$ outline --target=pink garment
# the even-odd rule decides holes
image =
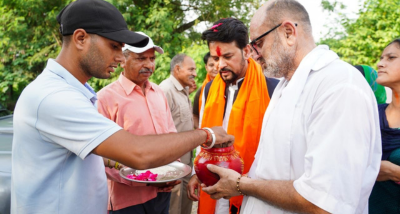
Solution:
[[[160,134],[176,132],[176,130],[166,98],[162,90],[155,83],[146,82],[145,95],[142,92],[141,88],[121,74],[118,80],[105,87],[97,93],[98,99],[98,111],[106,117],[112,120],[129,132],[136,135]],[[144,203],[156,197],[157,195],[157,188],[149,186],[145,184],[127,181],[119,176],[119,171],[115,169],[106,168],[106,172],[108,179],[109,200],[108,205],[108,210],[119,210],[131,206]]]

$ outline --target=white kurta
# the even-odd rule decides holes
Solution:
[[[336,54],[329,50],[327,46],[318,46],[303,59],[290,81],[284,80],[280,82],[275,91],[264,117],[262,133],[258,150],[249,174],[253,179],[274,180],[295,180],[294,187],[299,194],[309,201],[328,212],[341,214],[352,213],[368,213],[368,199],[379,171],[381,155],[381,143],[377,105],[373,92],[361,74],[352,66],[340,60]],[[244,197],[241,214],[276,213],[287,213],[253,197]]]

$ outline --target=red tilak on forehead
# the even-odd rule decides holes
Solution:
[[[220,57],[221,55],[221,51],[218,45],[216,48],[217,55]]]

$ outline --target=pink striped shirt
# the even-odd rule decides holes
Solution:
[[[160,134],[176,132],[176,130],[166,98],[162,90],[155,84],[148,81],[145,84],[145,96],[140,87],[125,77],[122,73],[119,77],[118,81],[113,82],[98,92],[98,111],[106,117],[112,120],[129,132],[136,135]],[[134,182],[131,182],[121,178],[118,173],[118,170],[112,169],[106,167],[106,172],[108,179],[109,200],[108,201],[108,210],[119,210],[131,206],[144,203],[156,197],[157,195],[157,188]]]

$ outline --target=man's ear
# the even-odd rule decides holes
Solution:
[[[174,76],[178,75],[180,71],[180,67],[179,64],[176,64],[173,71],[174,71]]]
[[[284,40],[288,46],[293,46],[296,42],[298,34],[298,31],[297,24],[289,21],[284,21],[282,24],[283,30]]]
[[[251,47],[248,43],[244,49],[243,47],[243,55],[245,60],[246,58],[246,60],[250,58],[252,54],[251,49]]]
[[[78,29],[76,30],[75,30],[72,36],[72,40],[74,44],[74,45],[78,51],[81,51],[87,48],[89,45],[91,38],[89,34],[83,29]]]

